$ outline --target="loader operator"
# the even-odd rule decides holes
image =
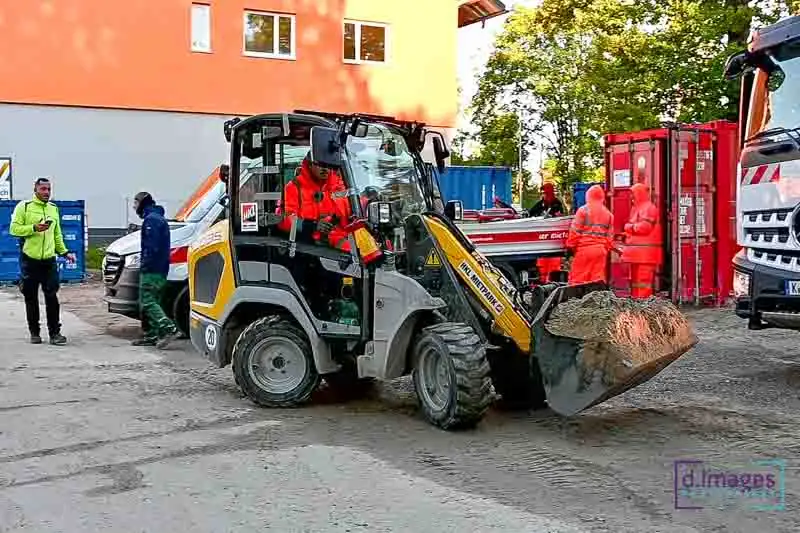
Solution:
[[[643,183],[636,183],[631,187],[633,206],[629,222],[624,226],[625,244],[621,260],[630,265],[631,287],[631,297],[642,299],[652,296],[654,292],[655,275],[657,267],[662,262],[662,234],[659,218],[658,208],[650,201],[650,188]]]
[[[290,216],[295,214],[298,240],[309,242],[324,242],[341,251],[350,253],[349,233],[344,229],[349,221],[351,211],[345,185],[339,175],[311,162],[309,153],[302,162],[298,175],[287,184],[284,191],[285,205],[285,216],[278,226],[282,231],[291,232],[293,218]]]
[[[543,196],[528,212],[528,217],[553,217],[564,216],[564,209],[563,204],[555,194],[555,189],[553,184],[548,182],[543,184],[542,189]],[[562,264],[562,257],[545,257],[537,260],[537,268],[539,272],[541,282],[546,283],[549,281],[550,273],[561,270]]]
[[[613,248],[613,215],[604,205],[605,193],[599,185],[594,185],[588,189],[586,196],[587,203],[578,209],[572,222],[569,232],[566,247],[574,256],[568,279],[569,285],[598,281],[607,282],[606,270],[608,255]]]

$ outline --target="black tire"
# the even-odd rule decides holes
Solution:
[[[520,353],[517,349],[509,348],[490,352],[489,358],[492,380],[495,390],[501,397],[498,407],[507,410],[521,410],[540,409],[546,407],[546,393],[543,383],[538,363],[534,357]]]
[[[232,353],[232,366],[236,382],[247,397],[257,404],[264,407],[292,407],[305,403],[320,384],[320,377],[316,369],[310,344],[306,335],[297,325],[282,316],[270,316],[253,321],[236,340]],[[260,348],[272,348],[274,355],[267,351],[259,365],[254,365],[254,358],[262,355]],[[284,377],[289,371],[295,375]],[[261,346],[265,344],[273,346]]]
[[[420,407],[426,419],[438,427],[448,430],[465,429],[473,427],[483,418],[491,402],[491,392],[490,369],[485,350],[479,337],[470,326],[459,323],[445,322],[424,328],[415,339],[412,355],[414,363],[413,380]]]
[[[172,319],[184,338],[188,338],[190,333],[189,329],[190,307],[189,289],[188,284],[178,292],[172,304]]]

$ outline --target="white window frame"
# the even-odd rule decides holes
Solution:
[[[192,2],[190,10],[190,48],[192,52],[201,53],[212,53],[213,48],[212,45],[212,8],[210,4],[201,2]],[[195,29],[194,24],[194,12],[196,7],[202,7],[206,9],[208,16],[208,47],[197,47],[194,38]]]
[[[292,60],[296,60],[296,15],[287,13],[281,13],[253,10],[245,10],[242,19],[243,23],[242,32],[242,47],[243,55],[248,57],[272,59]],[[273,53],[254,52],[246,50],[247,40],[247,31],[248,15],[252,15],[269,16],[273,18],[274,36],[273,49]],[[289,18],[291,22],[291,37],[290,39],[291,53],[287,55],[279,53],[279,17]]]
[[[345,19],[342,25],[342,52],[343,62],[347,64],[358,64],[385,65],[389,63],[391,59],[391,25],[384,23],[356,20]],[[361,53],[361,27],[365,25],[368,26],[384,28],[385,41],[384,44],[384,61],[364,60],[360,59]],[[349,59],[344,57],[344,44],[345,24],[353,24],[355,27],[355,59]]]

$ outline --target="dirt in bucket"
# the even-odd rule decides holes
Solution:
[[[664,364],[672,361],[690,349],[698,340],[688,320],[671,302],[653,297],[648,299],[638,300],[616,297],[611,291],[595,291],[581,298],[575,298],[562,303],[555,308],[545,326],[550,334],[582,341],[578,365],[581,369],[581,379],[586,384],[600,379],[606,387],[624,384],[635,375],[646,380],[647,369],[652,368],[654,375]]]

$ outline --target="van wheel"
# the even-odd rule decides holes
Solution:
[[[178,293],[172,304],[172,317],[177,327],[184,338],[188,338],[190,333],[189,329],[190,307],[189,287],[186,284]]]
[[[307,401],[320,384],[320,377],[316,369],[310,344],[304,332],[292,322],[281,316],[269,316],[255,321],[248,326],[237,339],[232,352],[232,364],[235,380],[245,394],[256,404],[266,407],[290,407],[302,404]]]
[[[433,424],[447,430],[473,428],[484,416],[491,402],[491,392],[490,369],[485,349],[475,331],[469,325],[447,322],[426,327],[414,341],[413,356],[414,360],[413,380],[420,405],[425,417]]]

